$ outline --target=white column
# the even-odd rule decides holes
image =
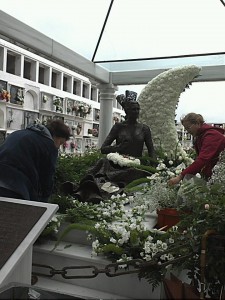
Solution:
[[[99,84],[98,87],[99,91],[100,107],[99,129],[98,146],[98,148],[100,148],[112,127],[113,123],[113,101],[115,97],[115,92],[117,89],[117,87],[110,83],[108,84]]]
[[[2,52],[0,56],[0,58],[2,62],[2,71],[5,72],[6,72],[7,66],[7,49],[4,47]]]

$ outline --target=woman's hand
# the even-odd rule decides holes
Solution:
[[[183,176],[182,175],[178,175],[177,177],[172,178],[169,180],[168,180],[167,184],[168,182],[168,185],[172,186],[178,184],[183,178]]]

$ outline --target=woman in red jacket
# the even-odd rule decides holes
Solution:
[[[193,163],[188,167],[178,176],[170,179],[168,182],[169,185],[174,185],[179,183],[183,179],[185,175],[189,174],[196,175],[197,173],[201,174],[202,178],[207,180],[211,177],[213,168],[216,164],[219,158],[219,154],[225,149],[225,137],[224,135],[225,131],[223,128],[215,127],[206,124],[201,114],[189,113],[180,121],[184,127],[194,138],[194,147],[197,153],[197,157]]]

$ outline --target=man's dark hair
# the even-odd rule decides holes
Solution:
[[[61,120],[59,119],[55,119],[57,120],[48,120],[48,122],[46,126],[50,132],[52,136],[66,138],[64,139],[69,140],[70,136],[71,136],[70,132],[70,128]]]

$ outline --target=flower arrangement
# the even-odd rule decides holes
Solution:
[[[53,105],[58,106],[62,105],[62,99],[60,97],[56,96],[55,96],[53,100]]]
[[[115,164],[117,164],[121,166],[122,167],[129,166],[133,166],[140,165],[140,160],[136,158],[129,156],[125,155],[121,155],[118,153],[110,153],[108,154],[107,155],[107,159],[112,161]]]
[[[114,116],[113,119],[114,122],[117,123],[119,122],[119,118],[116,116]]]
[[[78,105],[74,105],[73,107],[72,105],[72,110],[73,112],[77,112],[79,109]]]
[[[63,113],[63,107],[61,106],[56,106],[56,111],[60,111],[58,112]]]
[[[62,113],[63,112],[62,99],[60,97],[56,96],[55,96],[53,100],[53,104],[55,107],[56,111],[58,111]]]
[[[17,104],[18,104],[22,105],[24,102],[24,89],[20,88],[18,88],[16,94],[15,99]]]
[[[72,140],[70,144],[71,149],[75,149],[76,147],[76,145]]]
[[[187,167],[193,162],[193,158],[185,151],[184,150],[179,142],[177,142],[177,144],[174,150],[171,150],[167,152],[163,151],[163,149],[162,148],[158,148],[157,152],[158,160],[158,164],[156,168],[157,172],[151,176],[151,180],[155,181],[160,178],[160,180],[166,182],[171,178],[177,176]]]
[[[84,107],[84,113],[86,114],[90,114],[92,109],[91,105],[86,104]]]
[[[156,287],[165,277],[169,270],[183,269],[188,270],[188,277],[198,286],[200,282],[201,270],[200,266],[201,246],[202,237],[209,228],[219,234],[224,234],[225,226],[223,215],[225,215],[225,197],[223,192],[225,180],[225,154],[222,153],[219,161],[214,170],[212,180],[207,184],[200,180],[183,182],[183,193],[186,202],[179,201],[177,191],[179,187],[173,188],[166,185],[167,176],[162,172],[155,179],[149,178],[135,187],[136,189],[126,191],[121,195],[112,195],[110,199],[97,205],[86,203],[81,203],[73,198],[63,200],[64,196],[58,196],[62,202],[70,207],[64,211],[64,220],[71,223],[64,234],[70,230],[78,228],[87,231],[87,237],[92,243],[92,255],[103,255],[114,261],[126,264],[133,259],[140,259],[145,263],[150,263],[139,269],[139,278],[145,278]],[[207,265],[207,283],[205,292],[216,297],[225,276],[223,268],[223,256],[218,256],[213,248],[215,242],[208,244],[206,252],[208,253],[209,261]],[[175,207],[181,212],[189,210],[191,214],[181,214],[180,222],[165,232],[157,229],[149,228],[145,216],[161,207]],[[67,174],[69,170],[74,177],[74,166],[80,168],[77,159],[69,158],[59,158],[67,164],[68,171],[63,169],[62,174]],[[173,167],[168,163],[168,169]],[[86,156],[93,155],[88,153],[82,159]],[[72,159],[77,162],[71,163]],[[179,164],[180,160],[175,163]]]
[[[126,263],[134,259],[140,259],[144,262],[151,262],[140,270],[139,277],[147,279],[155,288],[165,277],[168,271],[167,265],[171,271],[180,268],[189,270],[188,276],[195,281],[197,287],[199,283],[200,265],[201,239],[207,228],[212,228],[219,233],[223,233],[225,228],[224,221],[220,216],[224,209],[224,197],[221,193],[216,200],[209,196],[209,192],[207,189],[203,194],[199,192],[199,197],[193,202],[195,208],[192,214],[188,214],[183,217],[178,225],[174,226],[165,233],[155,229],[151,229],[146,225],[145,218],[146,212],[152,211],[155,207],[154,199],[149,199],[148,194],[144,196],[132,197],[140,199],[128,209],[126,203],[133,200],[131,196],[124,194],[119,197],[113,197],[105,203],[101,203],[97,206],[79,203],[82,207],[82,212],[77,209],[76,199],[74,203],[76,205],[67,211],[67,217],[76,224],[71,224],[71,229],[78,227],[77,222],[83,220],[80,226],[79,228],[88,231],[87,238],[92,241],[92,255],[104,255],[113,261],[123,263],[126,268]],[[209,293],[215,292],[215,281],[218,282],[218,274],[222,275],[224,271],[220,268],[221,260],[216,256],[216,267],[212,265],[206,267],[209,272],[207,291]],[[213,256],[213,252],[209,244],[208,252]],[[84,221],[87,215],[90,221]],[[216,280],[212,276],[216,274]]]
[[[74,101],[70,100],[67,100],[67,113],[69,113],[73,111],[73,109]]]
[[[99,133],[97,128],[93,128],[92,133],[92,134],[94,137],[98,137],[98,135]]]
[[[188,276],[197,288],[202,287],[202,273],[200,259],[202,252],[202,239],[208,231],[215,232],[219,235],[224,235],[225,227],[224,217],[225,213],[225,198],[224,194],[225,178],[225,153],[221,154],[219,162],[214,168],[212,179],[206,184],[202,181],[186,181],[176,188],[169,188],[166,181],[171,177],[177,175],[188,165],[192,162],[192,157],[178,144],[177,133],[173,130],[174,124],[174,109],[177,104],[180,92],[188,86],[190,82],[200,72],[200,68],[193,66],[187,66],[166,71],[151,81],[141,93],[142,115],[148,125],[148,120],[152,121],[151,127],[153,136],[158,137],[153,143],[157,143],[158,157],[158,165],[153,175],[140,181],[127,186],[123,195],[114,195],[106,202],[96,206],[88,203],[79,203],[75,200],[63,202],[70,204],[70,208],[66,210],[65,218],[71,222],[78,222],[70,225],[69,230],[77,227],[88,231],[87,238],[92,240],[92,255],[103,255],[114,261],[120,262],[126,267],[128,262],[134,259],[140,259],[145,262],[139,271],[139,278],[145,278],[156,287],[165,277],[169,270],[188,270]],[[212,247],[218,243],[214,241],[207,244],[207,248],[203,249],[208,255],[208,260],[205,266],[206,284],[203,291],[205,295],[218,300],[221,289],[224,285],[225,272],[223,255],[218,255],[218,250]],[[158,229],[149,228],[146,223],[146,215],[161,207],[175,207],[180,211],[191,210],[190,214],[183,214],[179,223],[165,232]],[[139,162],[132,158],[122,156],[117,153],[109,153],[107,158],[122,166],[141,166]],[[180,200],[178,191],[182,186],[182,197]],[[146,105],[151,106],[152,117]],[[168,97],[160,93],[163,89]],[[72,163],[68,163],[68,167],[72,167]]]
[[[47,237],[48,239],[51,238],[54,240],[55,239],[58,232],[61,224],[61,220],[63,219],[61,215],[55,215],[49,222],[43,231],[40,238],[38,240],[39,242],[45,238]]]
[[[43,95],[42,99],[43,103],[47,103],[48,100],[48,96],[47,95]]]
[[[10,101],[11,97],[10,93],[6,90],[2,89],[0,91],[0,100],[3,100],[7,102]]]
[[[34,124],[41,124],[41,120],[38,118],[37,117],[34,121]]]
[[[80,123],[78,123],[76,127],[76,133],[79,135],[81,132],[82,128],[82,124]]]
[[[201,68],[195,65],[191,65],[171,69],[160,74],[150,81],[141,92],[138,99],[141,108],[140,113],[140,120],[151,128],[155,149],[161,144],[161,145],[166,152],[173,150],[178,141],[178,138],[174,120],[175,118],[175,113],[179,100],[180,94],[192,83],[190,82],[199,75]]]
[[[78,112],[79,112],[81,117],[85,117],[88,113],[89,115],[92,109],[91,105],[86,104],[86,103],[83,102],[79,104],[78,107]]]
[[[98,137],[98,129],[96,128],[92,128],[94,129],[89,128],[88,130],[88,134],[89,134],[95,137]]]

